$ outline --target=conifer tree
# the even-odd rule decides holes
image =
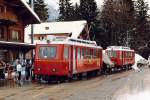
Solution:
[[[112,45],[123,45],[125,46],[130,43],[130,39],[126,37],[131,36],[132,36],[132,32],[134,32],[130,30],[133,30],[135,27],[135,17],[134,12],[135,12],[134,8],[133,1],[129,0],[108,0],[104,2],[103,10],[102,10],[100,19],[101,21],[101,30],[105,33],[101,33],[106,37],[108,38],[104,41],[106,41],[106,47],[107,45],[107,44]]]
[[[71,0],[59,0],[59,9],[60,13],[59,11],[60,16],[59,17],[59,21],[71,21],[73,19],[74,13],[74,7],[73,7],[71,2],[69,1]]]
[[[150,38],[150,22],[148,21],[149,17],[148,12],[149,8],[148,7],[148,3],[144,1],[146,0],[138,0],[135,2],[136,14],[136,35],[135,48],[143,57],[148,58],[148,56],[150,52],[150,48],[148,43],[150,43],[149,36]]]
[[[47,6],[44,2],[44,0],[36,0],[34,4],[34,9],[37,14],[41,20],[42,22],[43,20],[43,22],[48,20],[49,16],[48,14],[48,10]]]
[[[80,9],[80,5],[79,5],[76,3],[74,7],[74,15],[73,13],[74,17],[73,15],[73,20],[81,20],[82,19],[81,16]]]
[[[97,5],[95,0],[80,0],[80,11],[79,12],[81,16],[81,19],[86,20],[88,23],[89,28],[90,26],[90,35],[89,33],[90,37],[89,39],[95,40],[94,39],[93,37],[95,36],[95,31],[97,30],[95,30],[97,26],[96,24],[97,20],[98,12],[99,14],[98,10]]]

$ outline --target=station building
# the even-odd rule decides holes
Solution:
[[[26,43],[24,43],[24,31],[25,27],[26,27],[30,24],[35,24],[40,23],[40,19],[39,18],[36,14],[29,6],[26,2],[25,0],[0,0],[0,61],[8,62],[12,62],[16,59],[22,59],[26,56],[25,55],[27,52],[35,47],[34,45],[30,44],[32,42]]]

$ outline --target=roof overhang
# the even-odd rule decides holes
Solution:
[[[16,21],[9,20],[7,19],[0,19],[0,25],[15,25],[16,23]]]
[[[37,24],[41,23],[40,19],[36,13],[32,10],[25,0],[5,0],[5,2],[8,2],[6,4],[13,7],[16,11],[16,12],[20,18],[21,16],[23,20],[24,19],[25,24]]]
[[[6,49],[17,50],[24,52],[28,52],[30,50],[35,49],[35,45],[33,44],[24,43],[12,42],[0,41],[0,48]]]
[[[32,10],[25,0],[20,0],[21,2],[24,6],[32,15],[35,19],[36,19],[37,23],[41,23],[40,19],[36,13]]]

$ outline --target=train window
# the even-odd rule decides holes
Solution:
[[[126,52],[125,57],[129,57],[129,52]]]
[[[126,52],[126,57],[132,57],[132,53],[130,52]]]
[[[122,56],[123,52],[120,52],[120,59],[124,58],[123,57],[123,54]]]
[[[90,53],[90,57],[92,60],[93,56],[93,50],[91,48]]]
[[[69,59],[69,48],[68,47],[64,47],[64,57],[65,59]]]
[[[111,57],[117,57],[117,52],[115,51],[108,51],[108,56]]]
[[[87,59],[88,50],[86,49],[84,49],[84,59]]]
[[[94,49],[93,52],[93,58],[96,58],[97,57],[96,52],[97,54],[97,50]]]
[[[56,47],[40,47],[39,50],[39,58],[43,58],[46,59],[51,58],[55,58],[56,56]]]
[[[81,54],[81,50],[82,49],[78,48],[77,55],[77,59],[80,59],[81,57],[80,58]]]
[[[81,59],[84,59],[85,51],[85,49],[83,47],[81,50]]]
[[[111,51],[107,51],[108,56],[111,57],[112,55],[111,56]]]
[[[113,51],[112,54],[113,57],[117,57],[117,52],[115,51]]]
[[[97,54],[96,58],[100,58],[100,50],[97,50]]]
[[[91,57],[90,53],[90,49],[87,48],[85,51],[84,59],[85,58],[86,59],[90,59]]]

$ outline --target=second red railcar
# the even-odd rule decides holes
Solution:
[[[131,68],[131,67],[135,62],[135,51],[129,48],[130,47],[116,46],[112,46],[108,47],[105,51],[108,55],[109,56],[111,61],[113,62],[115,66],[113,67],[117,68],[126,69]]]

